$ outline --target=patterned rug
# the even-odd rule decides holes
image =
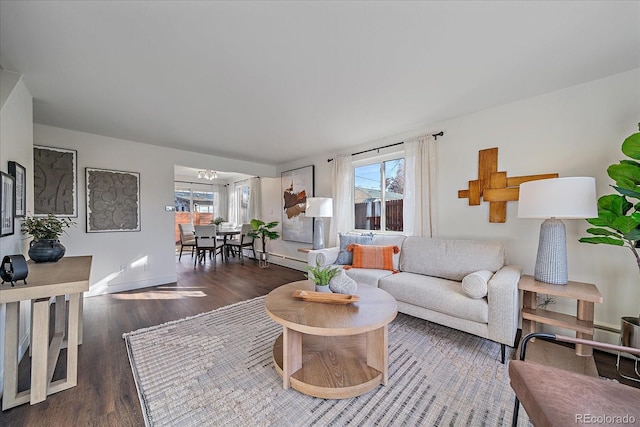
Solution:
[[[507,426],[511,424],[514,396],[509,384],[507,366],[499,362],[500,345],[490,341],[406,315],[400,314],[389,326],[389,382],[366,394],[352,399],[328,400],[306,396],[292,389],[283,390],[272,360],[272,344],[281,332],[281,327],[269,318],[264,309],[264,296],[196,316],[133,332],[124,335],[146,425],[151,426],[393,426]],[[519,426],[530,426],[525,411],[521,408]]]

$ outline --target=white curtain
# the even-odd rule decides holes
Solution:
[[[249,192],[250,196],[248,210],[248,214],[249,220],[256,218],[260,218],[261,214],[260,210],[262,202],[261,193],[261,183],[259,177],[253,177],[248,179]]]
[[[228,197],[227,201],[228,211],[228,217],[225,219],[229,222],[233,222],[237,223],[239,218],[238,207],[239,202],[238,201],[237,193],[235,186],[229,185],[227,188],[227,193]]]
[[[430,135],[426,135],[405,143],[405,191],[403,205],[403,228],[406,235],[432,237],[436,235],[435,225],[436,201],[436,165],[435,138]]]
[[[214,201],[213,212],[214,210],[214,217],[221,217],[227,219],[228,206],[227,201],[228,200],[227,193],[227,188],[222,185],[213,185]]]
[[[333,207],[334,215],[331,219],[328,247],[337,246],[338,232],[345,232],[353,230],[354,226],[354,207],[353,203],[354,181],[351,155],[337,156],[333,161],[332,178],[332,189]]]

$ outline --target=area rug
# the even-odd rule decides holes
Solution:
[[[124,334],[130,361],[145,420],[146,426],[396,426],[507,426],[511,424],[514,395],[509,385],[507,366],[499,361],[500,345],[490,341],[406,315],[400,314],[389,326],[389,381],[366,394],[352,399],[330,400],[310,397],[293,390],[282,390],[282,381],[274,367],[272,359],[272,344],[281,332],[281,327],[270,319],[264,310],[264,296],[189,318]],[[521,409],[519,426],[530,426],[525,411]]]

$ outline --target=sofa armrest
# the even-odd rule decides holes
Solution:
[[[316,262],[319,262],[321,266],[325,266],[334,264],[337,259],[340,250],[339,247],[330,247],[332,248],[327,248],[309,251],[307,259],[308,265],[312,266],[316,266]]]
[[[519,296],[518,285],[521,274],[521,267],[512,265],[506,265],[494,274],[488,283],[488,291],[487,296],[489,308],[488,321],[488,338],[492,340],[513,347],[518,327],[519,313]]]

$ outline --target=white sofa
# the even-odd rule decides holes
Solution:
[[[381,246],[396,245],[401,248],[400,253],[394,256],[394,267],[398,272],[386,270],[351,268],[345,270],[346,274],[358,282],[380,287],[396,298],[400,312],[482,337],[500,343],[503,363],[505,358],[505,346],[513,346],[518,328],[519,304],[518,284],[521,272],[520,266],[505,265],[504,245],[499,242],[472,240],[438,239],[375,234],[371,244]],[[346,266],[334,264],[340,251],[339,247],[309,251],[308,265],[333,265],[343,268]],[[486,296],[472,298],[463,288],[463,278],[466,283],[485,282]],[[484,279],[478,281],[478,273],[485,270]]]

